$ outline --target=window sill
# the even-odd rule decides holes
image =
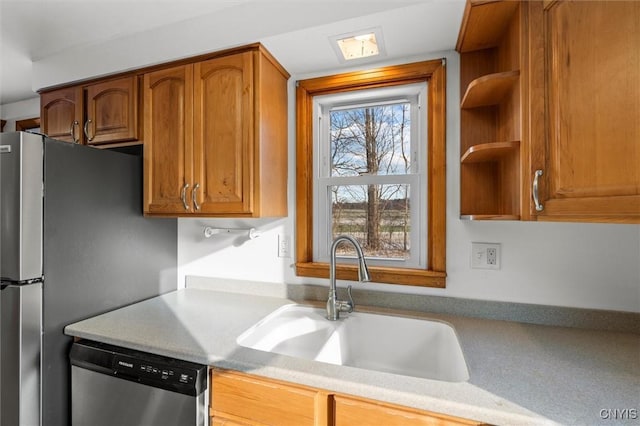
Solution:
[[[400,268],[395,268],[375,266],[369,266],[368,268],[373,282],[428,287],[445,288],[446,284],[446,272],[442,272],[422,269]],[[300,262],[296,264],[296,275],[303,276],[321,278],[329,278],[329,264],[317,262]],[[338,279],[358,281],[357,268],[355,265],[341,265],[336,265],[336,275]]]

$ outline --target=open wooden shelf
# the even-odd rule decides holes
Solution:
[[[505,97],[507,93],[511,90],[519,78],[519,71],[515,70],[485,75],[473,80],[468,86],[461,103],[461,108],[466,109],[499,104]]]
[[[460,218],[462,220],[520,220],[520,215],[461,215]]]
[[[520,141],[507,141],[505,142],[494,142],[475,145],[469,148],[461,157],[461,163],[465,164],[486,162],[497,161],[519,150]]]
[[[462,53],[484,49],[496,46],[502,39],[506,28],[511,18],[519,6],[517,1],[498,1],[472,0],[467,2],[466,9],[464,14],[456,49],[458,52]]]
[[[460,83],[461,87],[460,116],[460,217],[464,220],[520,220],[527,215],[522,208],[522,172],[521,138],[522,109],[521,89],[520,71],[523,66],[524,53],[521,44],[524,27],[522,2],[507,0],[467,0],[466,7],[456,49],[460,54]]]

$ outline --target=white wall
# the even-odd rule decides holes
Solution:
[[[640,225],[575,224],[524,222],[471,222],[459,220],[459,107],[458,55],[450,51],[447,56],[448,103],[447,228],[447,289],[432,289],[390,285],[364,284],[377,290],[468,298],[640,312]],[[290,81],[289,156],[289,214],[288,218],[237,221],[225,220],[180,219],[178,240],[179,286],[183,285],[185,275],[191,275],[291,283],[326,284],[326,280],[295,277],[292,258],[284,259],[277,257],[278,234],[294,235],[295,199],[295,113],[294,81],[315,75],[292,76]],[[502,243],[502,269],[498,271],[471,270],[469,266],[471,241]],[[39,98],[35,98],[0,106],[0,118],[8,120],[4,131],[14,131],[15,120],[39,116]],[[239,237],[216,237],[206,240],[201,233],[205,225],[229,227],[254,226],[264,233],[259,239],[244,242]],[[421,58],[408,58],[407,62],[444,56],[440,54]]]
[[[448,277],[446,290],[392,285],[362,284],[377,290],[478,299],[640,312],[640,225],[622,225],[524,222],[472,222],[459,220],[459,69],[458,56],[455,52],[411,59],[406,62],[446,56],[447,60],[447,267]],[[295,277],[292,258],[277,258],[278,234],[294,235],[295,199],[295,112],[294,81],[314,76],[292,76],[290,81],[289,138],[289,217],[281,219],[243,220],[221,220],[179,219],[178,235],[179,286],[183,284],[185,275],[192,275],[298,284],[326,284],[326,280]],[[502,267],[500,271],[473,270],[469,267],[471,241],[482,242],[497,242],[502,244]],[[237,237],[216,237],[206,240],[201,233],[205,225],[228,227],[254,226],[264,232],[259,239],[247,241]]]
[[[38,117],[40,116],[40,101],[38,95],[36,97],[8,104],[0,105],[0,118],[7,121],[2,131],[7,132],[15,131],[15,124],[16,120],[26,119]]]

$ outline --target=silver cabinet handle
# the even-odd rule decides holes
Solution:
[[[544,210],[544,206],[540,203],[539,198],[539,177],[543,175],[543,171],[541,170],[536,170],[534,176],[532,187],[532,196],[535,206],[536,211],[540,212]]]
[[[186,197],[186,191],[189,187],[189,183],[185,183],[182,189],[181,194],[181,199],[183,203],[184,208],[187,212],[189,209],[189,205],[187,204]]]
[[[94,137],[89,135],[88,127],[91,122],[92,124],[92,120],[90,119],[89,119],[85,122],[84,129],[84,133],[87,138],[87,139],[89,142],[93,140],[94,138]]]
[[[79,123],[77,120],[75,120],[71,123],[70,130],[70,135],[72,139],[73,143],[78,143],[79,141],[80,140],[76,138],[76,134],[75,130]]]
[[[195,211],[196,211],[200,210],[200,206],[197,201],[197,191],[200,186],[199,183],[196,183],[193,188],[192,191],[192,199],[194,206]]]

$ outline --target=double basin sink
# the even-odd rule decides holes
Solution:
[[[468,381],[469,374],[455,330],[448,324],[438,321],[362,312],[354,312],[343,316],[337,321],[327,321],[325,309],[291,303],[278,309],[250,328],[237,338],[237,343],[241,346],[268,352],[327,363],[416,377],[453,382]]]

